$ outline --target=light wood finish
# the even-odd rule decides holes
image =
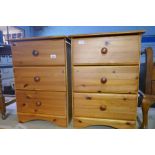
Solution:
[[[59,91],[66,91],[66,82],[65,67],[15,67],[14,69],[15,81],[15,85],[16,89],[31,90],[42,90]]]
[[[10,39],[9,41],[13,42],[11,43],[18,42],[28,41],[32,41],[45,40],[50,40],[63,39],[68,37],[64,35],[62,36],[47,36],[43,37],[45,36],[37,37],[23,38],[18,39],[20,38],[14,39]]]
[[[148,126],[148,113],[150,106],[152,106],[155,102],[155,95],[145,95],[143,99],[142,108],[143,116],[143,120],[141,128],[142,127],[143,128],[147,128]]]
[[[73,126],[77,128],[87,127],[93,125],[104,125],[116,128],[136,128],[137,105],[138,101],[139,73],[140,59],[141,39],[141,35],[144,31],[124,32],[93,34],[79,35],[75,35],[71,36],[72,40],[72,83],[73,95],[72,99],[73,103]]]
[[[62,116],[49,115],[41,114],[24,113],[23,113],[18,113],[18,120],[21,124],[22,123],[32,120],[43,120],[50,121],[55,124],[62,127],[67,127],[68,124],[67,119],[66,117]]]
[[[93,118],[79,117],[75,117],[74,120],[74,127],[77,128],[82,128],[94,125],[104,125],[115,128],[125,129],[129,129],[132,128],[130,129],[136,128],[136,121],[129,121],[121,120],[105,119]]]
[[[83,67],[74,67],[74,91],[77,92],[97,92],[116,93],[137,93],[138,87],[139,72],[139,67],[137,66],[95,66],[87,67],[81,66]],[[104,82],[102,82],[102,78],[104,78],[107,80]]]
[[[141,128],[147,128],[148,126],[148,115],[149,109],[155,102],[155,66],[153,60],[153,52],[152,48],[148,47],[150,48],[146,48],[144,52],[146,55],[146,72],[145,89],[145,93],[142,103],[143,120]]]
[[[74,39],[72,44],[73,48],[73,64],[76,65],[128,65],[139,64],[139,35],[133,35],[131,36],[124,36],[108,37],[88,38],[80,38]]]
[[[65,51],[65,41],[64,39],[60,39],[58,40],[46,40],[32,41],[28,41],[16,42],[12,43],[13,56],[14,62],[13,60],[14,66],[40,66],[44,65],[48,66],[55,65],[65,65],[65,56],[66,58]],[[33,52],[36,51],[36,53]]]
[[[136,34],[140,35],[144,33],[146,31],[142,30],[137,30],[139,31],[133,31],[119,32],[111,32],[97,33],[85,34],[81,34],[71,35],[68,37],[73,38],[79,38],[94,37],[100,37],[115,36],[121,36],[132,35],[136,35],[134,34],[138,35]]]
[[[28,38],[13,40],[11,41],[12,47],[14,69],[15,81],[15,85],[17,100],[17,106],[18,116],[19,122],[24,122],[34,120],[38,120],[38,119],[51,121],[62,127],[67,127],[68,123],[70,119],[70,114],[69,116],[70,111],[68,103],[69,103],[68,86],[67,56],[70,51],[67,47],[70,46],[67,42],[67,38],[60,36],[56,37],[50,36],[52,37],[44,37]]]
[[[22,113],[26,113],[26,112],[34,114],[46,114],[58,116],[66,116],[66,92],[52,92],[44,91],[46,92],[40,91],[19,91],[17,90],[16,92],[18,105],[17,106],[17,111]]]
[[[80,117],[99,118],[112,119],[131,120],[136,120],[136,113],[137,109],[135,104],[136,104],[137,99],[137,95],[133,95],[123,94],[125,95],[119,94],[106,94],[88,93],[74,93],[74,116],[76,117]]]

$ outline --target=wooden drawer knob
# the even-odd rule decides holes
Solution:
[[[36,106],[41,106],[41,102],[39,101],[37,101],[36,104]]]
[[[107,78],[106,77],[102,77],[101,79],[101,83],[103,83],[103,84],[107,82]]]
[[[104,46],[101,50],[101,54],[106,54],[108,51],[109,50],[105,47]]]
[[[101,111],[105,111],[106,110],[106,106],[105,105],[101,105],[100,108]]]
[[[34,79],[35,82],[39,82],[40,81],[40,77],[39,76],[35,76]]]
[[[35,50],[33,50],[32,53],[33,56],[38,56],[39,55],[39,51]]]
[[[87,101],[88,100],[91,100],[93,98],[89,96],[86,96]]]
[[[24,104],[23,102],[23,107],[26,106],[25,102]]]

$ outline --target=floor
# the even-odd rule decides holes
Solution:
[[[7,110],[8,116],[6,120],[2,120],[0,117],[0,128],[9,129],[61,129],[63,128],[59,127],[52,123],[47,121],[41,121],[39,120],[35,121],[31,121],[24,123],[18,123],[17,119],[16,110],[16,105],[15,103],[7,107]],[[153,129],[155,129],[155,108],[151,108],[149,111],[149,123],[148,128]],[[107,129],[111,127],[101,126],[90,126],[92,127],[87,127],[87,129]],[[138,116],[141,122],[142,119],[142,115],[141,110],[142,109],[138,108]],[[72,128],[72,124],[71,124],[67,127],[71,129]],[[138,126],[139,122],[138,124],[137,122],[137,128]]]

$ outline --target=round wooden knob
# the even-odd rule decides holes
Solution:
[[[100,108],[101,111],[105,111],[106,110],[106,106],[105,105],[101,105]]]
[[[101,83],[103,83],[103,84],[107,82],[107,78],[106,77],[102,77],[101,79]]]
[[[91,100],[93,98],[89,96],[86,96],[87,101],[88,100]]]
[[[105,47],[104,46],[101,50],[101,54],[106,54],[108,51],[109,50]]]
[[[35,82],[39,82],[40,81],[40,77],[39,76],[35,76],[34,79]]]
[[[33,50],[32,53],[33,56],[38,56],[39,55],[39,51],[35,50]]]
[[[41,106],[41,102],[39,101],[37,101],[36,104],[36,106]]]

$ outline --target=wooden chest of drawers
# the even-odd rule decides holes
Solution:
[[[19,122],[24,122],[26,121],[39,119],[52,121],[53,122],[60,126],[65,127],[67,126],[69,118],[68,115],[68,98],[67,65],[67,49],[71,46],[67,43],[66,38],[62,36],[63,37],[53,37],[33,38],[17,40],[11,40],[12,48],[13,60],[14,68],[15,84],[17,103],[17,110]]]
[[[73,124],[75,128],[84,127],[92,125],[105,125],[110,126],[116,128],[136,128],[137,104],[138,94],[139,72],[140,55],[141,35],[143,31],[137,32],[129,32],[113,33],[101,34],[79,35],[71,36],[72,48],[72,80],[73,85],[72,87],[73,95],[72,99],[73,103]]]

